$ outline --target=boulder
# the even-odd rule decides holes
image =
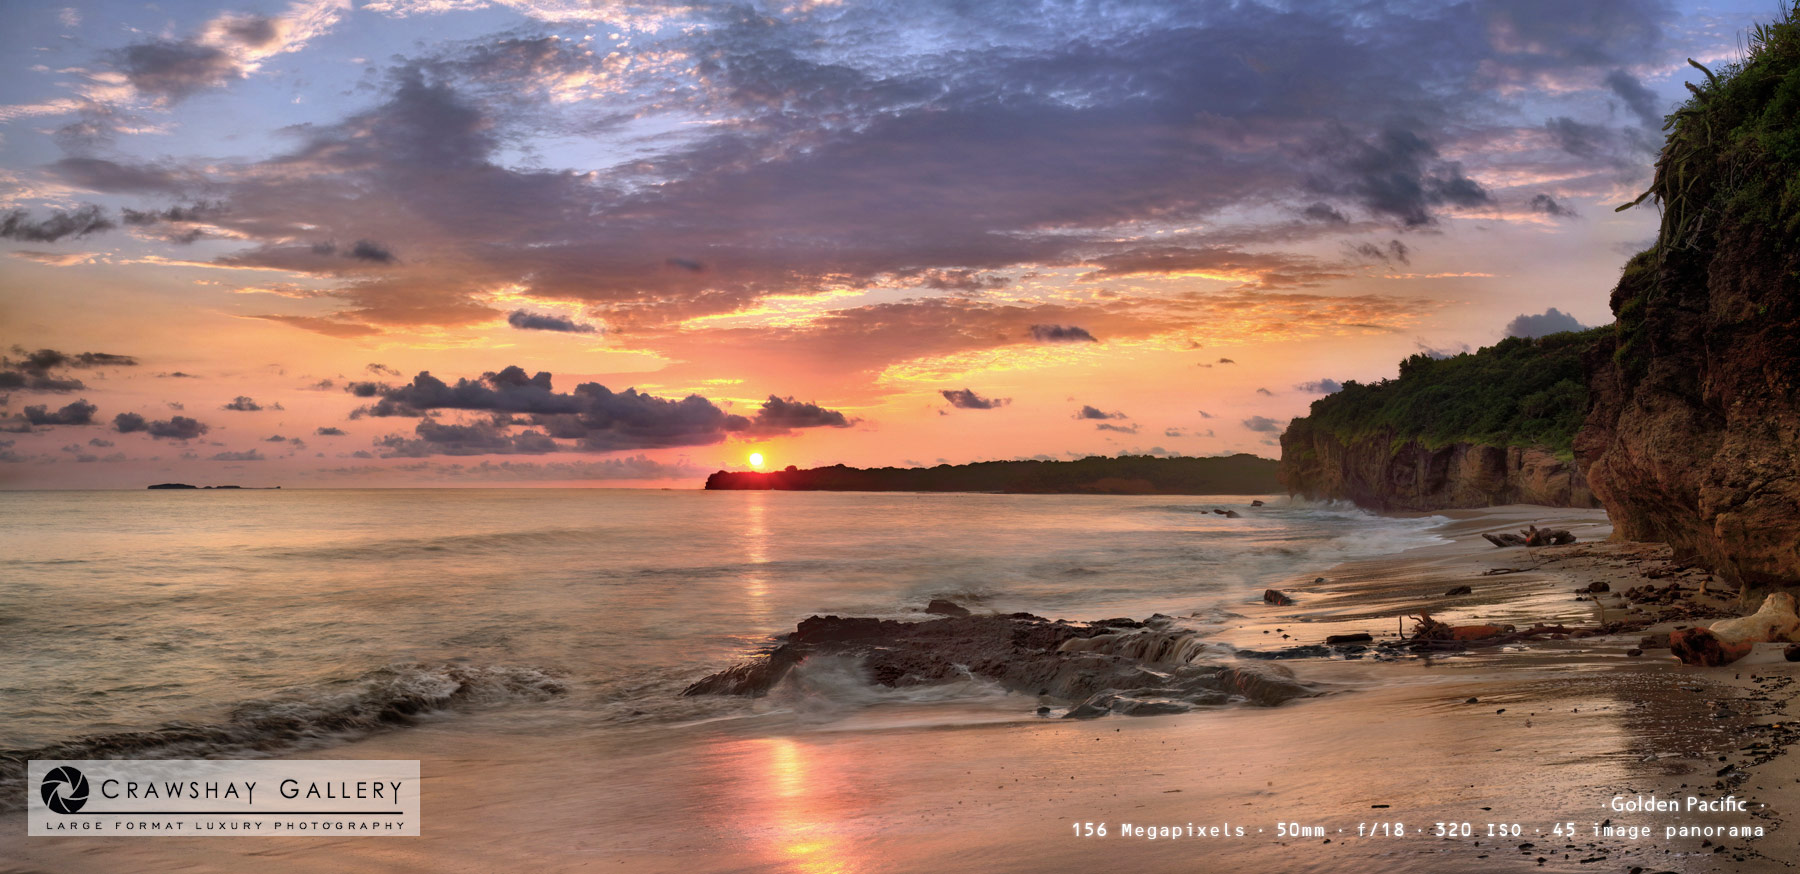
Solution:
[[[1445,597],[1472,595],[1472,587],[1465,585],[1459,585],[1448,590],[1444,594]]]
[[[1295,603],[1292,597],[1278,590],[1272,589],[1266,589],[1263,595],[1263,600],[1265,603],[1277,606],[1290,606]]]
[[[971,611],[964,607],[953,602],[943,599],[932,599],[923,611],[929,614],[956,617],[965,617],[971,615]]]

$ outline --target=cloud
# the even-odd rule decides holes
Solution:
[[[770,394],[751,422],[750,432],[761,434],[781,434],[798,429],[820,427],[847,428],[852,424],[843,413],[826,409],[815,404],[806,402],[796,402],[792,397],[782,398]]]
[[[99,408],[83,399],[67,405],[53,413],[44,405],[27,406],[23,408],[23,416],[32,425],[68,425],[75,426],[92,424],[93,417]]]
[[[853,422],[842,413],[789,397],[769,395],[753,417],[730,414],[699,394],[673,401],[629,389],[617,393],[598,383],[581,383],[570,393],[555,392],[550,372],[528,375],[521,367],[511,366],[475,379],[460,378],[453,386],[424,371],[400,387],[378,386],[376,403],[358,412],[371,417],[422,416],[444,410],[480,411],[498,414],[493,422],[459,426],[421,423],[416,442],[385,444],[391,451],[416,453],[452,444],[457,450],[487,447],[499,452],[554,451],[558,446],[545,440],[573,440],[577,449],[600,451],[704,445],[723,441],[732,435],[771,436],[817,427],[848,428]],[[520,436],[506,430],[517,423],[542,428]]]
[[[1074,415],[1075,419],[1098,420],[1122,420],[1130,417],[1120,411],[1107,412],[1091,405],[1083,405]]]
[[[395,377],[399,377],[403,374],[397,369],[380,363],[373,362],[365,365],[365,370],[370,373],[377,375]]]
[[[1296,390],[1314,394],[1331,394],[1342,390],[1342,383],[1329,378],[1323,378],[1319,380],[1303,382],[1296,385]]]
[[[1394,239],[1383,245],[1370,242],[1364,242],[1347,247],[1352,254],[1368,261],[1405,264],[1410,263],[1410,248],[1400,240]]]
[[[69,369],[91,369],[115,366],[137,366],[137,360],[129,356],[109,353],[89,352],[70,354],[47,348],[29,352],[15,345],[13,353],[22,357],[0,356],[0,390],[13,390],[64,393],[81,390],[87,387],[80,379],[64,375]]]
[[[1415,339],[1415,345],[1419,353],[1434,359],[1444,359],[1473,351],[1468,343],[1455,343],[1442,346],[1433,346],[1428,344],[1422,339]]]
[[[1607,87],[1624,102],[1629,110],[1636,115],[1643,126],[1652,130],[1659,130],[1663,122],[1665,101],[1639,82],[1635,77],[1622,69],[1609,72],[1604,80]]]
[[[25,242],[56,242],[66,238],[79,238],[115,227],[114,223],[102,215],[99,206],[88,204],[72,212],[52,211],[50,217],[33,222],[25,210],[16,208],[0,217],[0,238]]]
[[[1242,421],[1244,427],[1255,432],[1272,434],[1281,432],[1286,424],[1280,421],[1261,416],[1253,416]]]
[[[1108,423],[1099,423],[1095,425],[1096,430],[1109,431],[1130,434],[1137,434],[1140,426],[1134,425],[1119,425]]]
[[[520,309],[510,313],[507,318],[508,324],[517,329],[590,334],[599,331],[595,325],[575,322],[572,318],[565,316],[533,313]]]
[[[1212,419],[1217,417],[1213,414],[1204,410],[1197,410],[1198,414],[1204,419]]]
[[[1040,343],[1059,343],[1098,342],[1096,337],[1085,329],[1075,325],[1031,324],[1028,330],[1033,340]]]
[[[1556,217],[1574,217],[1578,214],[1571,208],[1559,202],[1549,195],[1540,193],[1533,196],[1528,207],[1533,211]]]
[[[1436,209],[1444,206],[1471,207],[1487,205],[1491,199],[1482,185],[1465,175],[1460,164],[1440,160],[1438,149],[1413,129],[1392,126],[1366,137],[1340,137],[1331,149],[1330,170],[1313,178],[1313,190],[1350,197],[1371,212],[1396,220],[1405,228],[1427,226],[1437,223]]]
[[[1522,314],[1516,317],[1507,324],[1504,330],[1505,336],[1534,338],[1561,332],[1586,330],[1588,326],[1583,325],[1571,316],[1553,307],[1539,315]]]
[[[222,451],[212,456],[207,460],[225,462],[239,462],[262,461],[266,458],[257,450],[253,448],[245,451]]]
[[[322,426],[315,429],[315,436],[345,436],[346,432],[339,428],[330,426]]]
[[[211,429],[205,424],[186,416],[175,416],[168,420],[148,420],[140,414],[127,412],[116,415],[114,419],[114,429],[120,433],[147,432],[152,438],[166,438],[180,440],[194,439],[207,433]]]
[[[358,240],[344,253],[345,257],[359,260],[385,264],[392,263],[397,260],[395,255],[386,247],[369,240]]]
[[[250,397],[241,395],[236,397],[230,402],[221,406],[220,409],[230,411],[260,411],[265,409]]]
[[[1256,389],[1256,393],[1265,396],[1273,396],[1273,392],[1265,387],[1260,387]]]
[[[228,12],[207,21],[198,31],[185,38],[159,38],[129,45],[108,54],[109,63],[137,93],[162,104],[173,104],[203,90],[222,87],[256,72],[264,60],[277,54],[296,50],[312,39],[329,31],[351,7],[347,0],[297,0],[278,16]]]
[[[1223,358],[1218,359],[1217,363],[1223,365],[1231,365],[1236,363],[1233,359],[1227,358]]]
[[[970,389],[965,388],[956,390],[940,390],[940,394],[954,407],[959,409],[980,410],[993,410],[1011,403],[1009,398],[983,398]]]

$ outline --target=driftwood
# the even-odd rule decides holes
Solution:
[[[1522,630],[1512,625],[1486,625],[1454,626],[1435,620],[1426,612],[1415,618],[1413,633],[1406,641],[1410,648],[1416,650],[1455,650],[1478,646],[1495,646],[1559,635],[1570,636],[1582,634],[1561,625],[1537,624]]]
[[[1800,639],[1800,614],[1796,614],[1796,601],[1793,595],[1784,592],[1768,595],[1758,611],[1750,616],[1721,620],[1709,627],[1678,630],[1670,634],[1672,652],[1686,664],[1713,667],[1731,663],[1749,654],[1757,642],[1793,642]]]
[[[1565,529],[1540,529],[1533,525],[1517,534],[1509,532],[1499,533],[1484,533],[1483,537],[1497,547],[1505,547],[1522,546],[1531,547],[1572,544],[1576,541],[1575,535]]]

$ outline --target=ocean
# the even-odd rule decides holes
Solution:
[[[555,490],[0,492],[0,749],[16,757],[45,747],[152,757],[261,756],[321,748],[424,721],[537,709],[572,724],[651,723],[672,727],[719,719],[827,718],[885,704],[945,705],[913,718],[1030,718],[1033,708],[982,685],[903,692],[866,687],[848,666],[803,672],[770,700],[680,697],[686,684],[753,654],[810,614],[915,617],[930,598],[949,598],[972,608],[1076,620],[1190,613],[1255,601],[1269,582],[1304,569],[1433,542],[1434,519],[1386,519],[1341,506],[1304,505],[1276,497],[1252,510],[1249,498],[663,491]],[[1224,518],[1214,508],[1236,508],[1242,518]]]

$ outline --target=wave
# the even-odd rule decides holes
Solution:
[[[326,746],[401,727],[436,714],[478,710],[518,702],[545,701],[568,693],[566,684],[550,672],[531,667],[399,664],[374,670],[348,681],[298,690],[288,695],[240,703],[222,723],[171,722],[156,728],[86,736],[37,748],[0,751],[0,810],[22,806],[26,765],[30,760],[143,759],[257,757]]]

